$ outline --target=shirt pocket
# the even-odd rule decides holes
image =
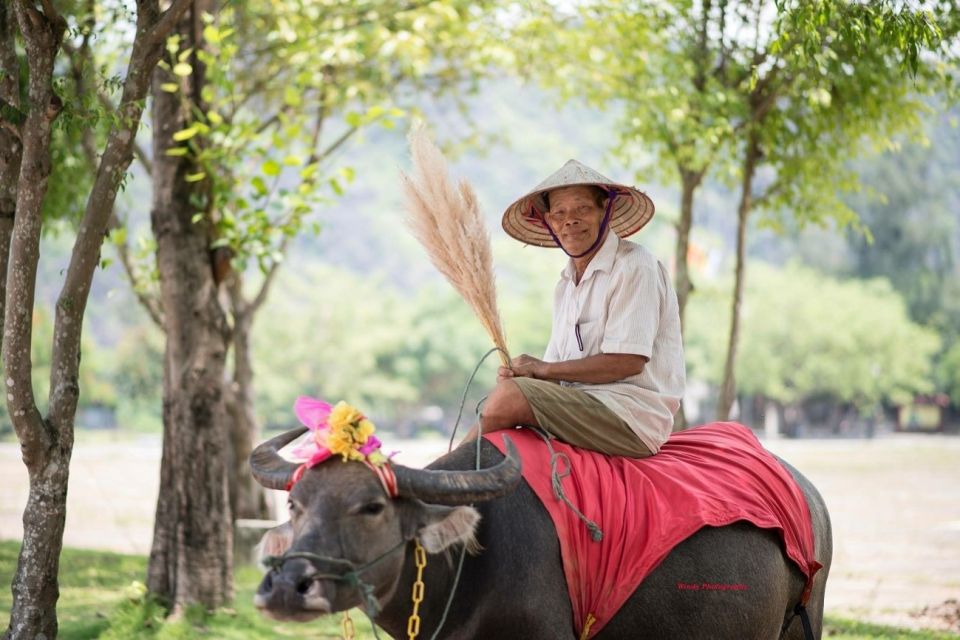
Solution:
[[[581,321],[574,325],[573,345],[575,349],[574,354],[574,358],[580,357],[581,358],[593,355],[599,354],[602,341],[602,322],[598,320],[593,320],[589,321]]]

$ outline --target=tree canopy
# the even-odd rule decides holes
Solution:
[[[743,311],[743,344],[736,370],[741,393],[760,395],[790,405],[812,396],[826,396],[871,412],[878,403],[908,403],[915,394],[933,391],[933,359],[941,344],[936,332],[912,322],[902,299],[886,280],[838,279],[794,263],[781,269],[762,264],[752,264]],[[704,288],[692,303],[687,352],[691,376],[719,383],[724,326],[716,321],[728,295],[726,287]]]

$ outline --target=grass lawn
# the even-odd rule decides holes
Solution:
[[[340,617],[306,624],[284,624],[271,621],[258,614],[252,604],[253,593],[260,579],[260,572],[251,567],[242,567],[236,574],[236,600],[234,608],[219,610],[213,613],[190,612],[178,623],[166,623],[161,610],[144,597],[145,557],[86,550],[65,549],[61,558],[61,595],[59,603],[60,640],[186,640],[190,639],[243,640],[298,638],[314,640],[340,638]],[[928,631],[911,631],[828,617],[824,636],[837,640],[956,640],[957,635]],[[9,585],[16,566],[19,542],[0,540],[0,633],[7,627],[11,602]],[[353,612],[357,640],[370,640],[374,638],[366,618],[359,612]]]
[[[144,598],[143,583],[146,572],[146,557],[65,548],[61,557],[61,595],[58,607],[60,630],[57,640],[185,640],[190,639],[243,640],[288,638],[319,639],[340,638],[340,617],[303,624],[287,624],[271,621],[255,611],[252,602],[253,594],[260,580],[260,572],[254,567],[240,567],[235,576],[236,600],[232,609],[220,609],[212,614],[189,612],[181,622],[165,623],[161,609]],[[10,583],[16,566],[19,542],[1,541],[0,549],[0,634],[7,627],[11,603]],[[352,612],[357,640],[373,640],[369,623],[361,612]]]

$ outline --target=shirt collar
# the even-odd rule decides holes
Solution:
[[[608,272],[612,270],[615,257],[619,246],[620,240],[619,236],[610,228],[606,238],[597,252],[589,262],[581,279],[582,282],[591,276],[594,271],[603,271]],[[575,273],[575,267],[572,259],[569,259],[566,266],[561,273],[563,279],[573,280]]]

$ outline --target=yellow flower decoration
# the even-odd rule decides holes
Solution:
[[[327,420],[329,430],[326,439],[326,446],[332,453],[341,455],[344,461],[351,460],[363,461],[370,452],[364,450],[364,446],[375,431],[375,426],[357,409],[342,401],[334,406]]]

